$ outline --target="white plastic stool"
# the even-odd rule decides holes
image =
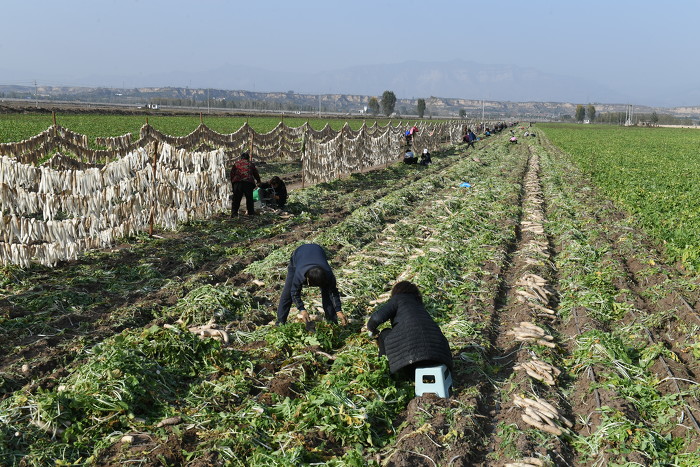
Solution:
[[[442,364],[435,367],[416,368],[415,373],[415,395],[420,396],[426,393],[433,393],[442,398],[449,398],[449,392],[452,385],[452,377],[450,372],[446,365]]]

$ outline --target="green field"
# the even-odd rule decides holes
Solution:
[[[700,133],[695,129],[635,128],[583,125],[542,125],[543,129],[552,142],[570,155],[583,171],[590,174],[592,179],[604,194],[632,214],[638,224],[665,246],[671,260],[680,262],[693,271],[700,270]]]
[[[471,148],[461,144],[435,151],[432,166],[390,164],[385,168],[291,191],[286,213],[263,211],[253,218],[231,219],[226,212],[165,232],[122,239],[114,248],[91,252],[53,267],[0,267],[0,465],[24,466],[67,465],[399,466],[582,465],[700,465],[700,334],[698,277],[693,255],[676,257],[670,247],[657,251],[652,244],[664,245],[661,236],[698,225],[682,217],[683,210],[697,210],[694,181],[693,131],[544,125],[514,130],[519,143],[511,144],[509,131],[484,139]],[[388,364],[364,326],[369,315],[386,300],[392,284],[409,279],[420,288],[426,308],[448,340],[454,361],[451,397],[415,396],[413,381],[390,377]],[[288,325],[273,326],[291,251],[310,240],[325,247],[338,282],[348,326],[323,323],[318,288],[303,289],[313,321],[306,327],[292,311]],[[677,220],[663,229],[640,228],[662,213]],[[201,327],[214,321],[227,336],[200,338]],[[692,232],[685,232],[683,252],[698,252]]]
[[[272,130],[282,121],[289,127],[298,127],[307,122],[316,130],[320,130],[327,124],[337,131],[347,123],[353,130],[358,130],[364,122],[370,127],[376,120],[317,118],[308,119],[300,118],[259,117],[229,117],[204,115],[200,121],[200,116],[138,116],[71,114],[59,115],[55,116],[57,124],[81,134],[86,134],[92,146],[96,137],[112,137],[132,133],[134,137],[138,137],[141,126],[145,124],[147,118],[149,124],[163,133],[174,136],[184,136],[194,131],[202,121],[211,129],[223,134],[235,132],[246,122],[258,133],[266,133]],[[27,139],[47,129],[54,122],[51,115],[34,115],[0,114],[0,143],[14,142]],[[384,126],[390,122],[395,126],[400,120],[377,119],[377,124]]]

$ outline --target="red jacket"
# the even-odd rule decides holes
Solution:
[[[261,182],[261,180],[258,171],[253,162],[246,159],[238,159],[233,165],[230,174],[231,183],[241,182],[245,181],[250,183]]]

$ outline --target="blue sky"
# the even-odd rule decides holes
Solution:
[[[592,80],[642,99],[696,86],[700,72],[697,30],[700,2],[693,0],[661,2],[616,0],[558,1],[530,0],[500,0],[483,2],[435,0],[266,1],[180,0],[4,0],[0,10],[3,26],[0,35],[0,84],[31,84],[35,79],[47,84],[70,84],[77,76],[96,81],[109,81],[109,76],[141,76],[157,72],[213,69],[225,64],[243,64],[273,71],[324,71],[355,66],[420,61],[466,60],[486,64],[505,64],[533,68],[543,72]],[[119,82],[94,82],[88,84],[117,87]]]

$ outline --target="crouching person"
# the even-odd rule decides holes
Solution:
[[[410,148],[407,148],[404,153],[403,162],[406,164],[416,164],[417,162],[417,158],[414,153]]]
[[[267,182],[260,184],[259,187],[260,200],[266,205],[275,208],[283,208],[287,201],[288,195],[285,183],[280,177],[274,176]]]
[[[341,310],[341,302],[336,279],[328,262],[325,252],[321,246],[317,244],[312,243],[299,246],[292,254],[288,267],[287,276],[278,307],[276,325],[281,325],[286,323],[292,302],[298,308],[305,323],[309,321],[309,316],[301,297],[302,289],[305,286],[319,287],[321,291],[322,303],[326,320],[337,324],[339,319],[342,325],[347,324],[347,320]]]
[[[274,200],[276,207],[281,208],[286,204],[288,196],[286,185],[282,179],[277,176],[271,178],[269,183],[274,191]]]
[[[370,336],[377,338],[380,355],[385,355],[388,359],[391,373],[397,377],[413,379],[416,367],[436,366],[444,363],[451,371],[453,367],[452,355],[448,343],[441,330],[426,310],[420,293],[416,285],[408,281],[400,281],[392,288],[390,300],[375,311],[369,319],[367,326]],[[392,326],[383,330],[377,335],[377,327],[386,321],[390,321]]]

